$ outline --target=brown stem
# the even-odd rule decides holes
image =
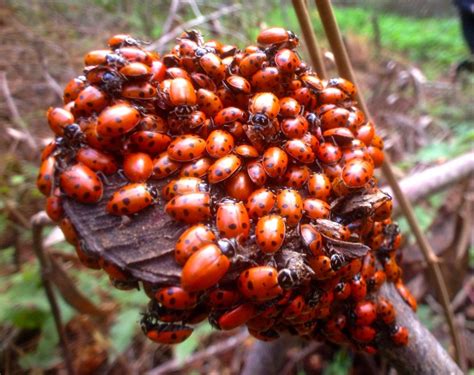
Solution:
[[[296,13],[309,55],[313,66],[316,72],[321,79],[326,79],[327,75],[322,54],[316,39],[316,35],[312,26],[310,16],[306,4],[306,0],[292,0],[293,5]]]
[[[62,323],[60,310],[51,284],[49,278],[49,274],[51,271],[50,265],[44,253],[42,233],[44,226],[51,224],[51,222],[44,211],[42,211],[34,215],[31,219],[33,242],[33,247],[35,254],[39,261],[41,278],[51,309],[55,323],[60,343],[67,372],[70,375],[74,375],[74,372],[67,341],[64,332]]]
[[[435,279],[435,286],[440,297],[449,327],[454,347],[456,361],[461,364],[461,348],[459,334],[455,325],[454,319],[454,315],[451,309],[446,285],[444,280],[435,254],[421,229],[414,213],[413,207],[407,198],[403,193],[393,172],[391,164],[387,154],[386,159],[382,167],[382,171],[391,187],[400,205],[402,211],[405,215],[412,231],[429,267]],[[325,32],[329,42],[335,58],[338,71],[341,76],[353,82],[357,86],[353,69],[350,61],[331,5],[330,0],[315,0]],[[357,90],[357,101],[369,120],[371,117],[364,99],[359,90]]]

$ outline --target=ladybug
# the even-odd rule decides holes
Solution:
[[[148,338],[153,341],[162,344],[167,344],[167,345],[180,343],[184,341],[192,334],[193,330],[192,328],[188,326],[175,324],[171,323],[157,323],[151,324],[150,322],[142,320],[141,326],[143,331]]]
[[[47,112],[47,117],[48,123],[52,131],[58,136],[62,136],[64,131],[65,127],[74,123],[75,119],[73,114],[65,109],[59,107],[55,108],[50,107]]]
[[[197,102],[197,97],[196,93],[192,84],[188,79],[182,78],[175,78],[170,82],[169,97],[170,102],[175,108],[175,113],[179,115],[183,115],[191,113],[195,106]]]
[[[181,177],[181,178],[173,180],[163,187],[162,191],[162,195],[164,199],[168,201],[175,197],[175,196],[188,194],[192,193],[207,192],[209,189],[208,185],[200,178],[192,177]]]
[[[201,247],[205,244],[212,243],[216,242],[216,237],[210,228],[203,224],[197,224],[190,227],[183,232],[178,239],[175,245],[175,253],[174,251],[175,259],[179,265],[184,265],[188,258]]]
[[[345,164],[342,170],[342,179],[347,187],[352,188],[359,188],[365,186],[373,176],[373,166],[369,163],[363,160],[357,159],[353,159]]]
[[[317,97],[321,105],[328,104],[342,105],[343,104],[348,100],[348,96],[341,90],[337,88],[333,87],[328,87],[320,91],[319,90]]]
[[[227,179],[235,173],[240,167],[242,163],[240,159],[235,155],[230,154],[222,157],[217,160],[209,167],[208,172],[208,180],[210,184],[215,184],[223,181]]]
[[[257,311],[254,305],[250,303],[245,303],[225,312],[225,313],[220,316],[217,322],[220,329],[225,330],[230,330],[238,327],[244,324],[256,315]]]
[[[224,156],[230,153],[234,147],[234,139],[231,134],[224,130],[217,129],[211,132],[208,137],[206,143],[206,150],[209,155],[214,158],[219,158]]]
[[[392,325],[395,322],[396,314],[393,304],[387,299],[383,297],[378,297],[376,306],[377,318],[384,322],[384,323],[388,325]]]
[[[172,286],[168,287],[162,288],[155,293],[155,297],[158,302],[163,306],[170,309],[183,310],[188,310],[193,308],[197,305],[198,299],[197,294],[192,292],[188,292],[178,286]]]
[[[211,216],[210,205],[210,196],[208,192],[204,193],[193,193],[177,196],[171,199],[165,206],[165,212],[171,216],[175,220],[189,224],[195,224],[206,220]]]
[[[330,220],[324,219],[315,219],[314,224],[315,228],[319,231],[325,236],[339,240],[345,241],[349,240],[351,233],[348,227]]]
[[[356,325],[363,326],[370,325],[376,320],[377,316],[377,308],[375,303],[371,301],[366,300],[364,301],[360,301],[356,303],[353,307],[351,311],[351,318]]]
[[[324,163],[330,165],[338,163],[339,161],[342,157],[342,152],[339,146],[333,144],[329,142],[323,142],[325,143],[321,143],[316,155],[319,160]]]
[[[386,276],[384,271],[380,270],[377,270],[372,277],[370,277],[367,281],[367,286],[369,290],[373,292],[378,290],[386,280]]]
[[[351,335],[351,338],[359,342],[363,343],[367,343],[371,342],[375,339],[377,331],[372,327],[367,325],[358,325],[350,328],[349,331]]]
[[[215,93],[211,91],[206,89],[200,88],[197,92],[197,103],[201,111],[202,111],[208,116],[213,117],[223,109],[223,105],[221,100]]]
[[[264,186],[266,182],[267,178],[267,174],[265,169],[262,163],[260,162],[255,161],[247,164],[247,172],[250,178],[255,185],[260,186]]]
[[[288,155],[292,156],[296,160],[302,163],[309,164],[313,163],[315,159],[315,154],[310,146],[300,139],[291,139],[285,143],[284,148]]]
[[[397,263],[395,258],[395,254],[393,254],[393,255],[385,257],[383,261],[383,265],[385,274],[388,281],[396,282],[401,276],[401,270]]]
[[[114,49],[119,48],[123,46],[139,46],[140,42],[129,35],[127,34],[118,34],[113,36],[108,40],[108,44],[111,49]]]
[[[141,82],[139,83],[129,83],[124,85],[121,91],[121,95],[123,98],[139,100],[140,99],[151,99],[155,97],[157,93],[156,88],[147,82]]]
[[[54,222],[59,222],[64,215],[64,211],[62,205],[62,200],[60,196],[60,190],[56,188],[55,192],[46,199],[46,205],[45,210],[49,218]]]
[[[59,226],[64,235],[65,238],[67,242],[75,246],[79,244],[79,241],[77,233],[71,221],[68,217],[64,217],[59,221]]]
[[[128,146],[134,150],[146,153],[152,155],[158,154],[166,150],[172,140],[168,135],[158,132],[147,130],[142,130],[132,133],[128,139]],[[143,121],[139,124],[142,125]]]
[[[258,71],[267,60],[267,56],[264,52],[260,51],[256,51],[249,54],[242,59],[239,64],[239,70],[240,74],[244,77],[250,77]]]
[[[123,163],[123,168],[125,176],[132,182],[144,182],[149,179],[153,172],[153,162],[151,158],[148,154],[140,152],[135,153],[130,153],[125,155]]]
[[[160,61],[156,60],[152,62],[151,67],[151,72],[152,74],[149,80],[150,82],[155,84],[160,83],[165,79],[166,75],[166,66]]]
[[[308,259],[309,265],[314,272],[314,278],[317,280],[324,280],[335,276],[335,273],[331,266],[331,260],[328,256],[324,255],[317,255],[319,256],[312,257]]]
[[[303,210],[305,215],[312,219],[329,219],[330,213],[330,205],[324,201],[316,198],[306,198],[303,203]]]
[[[345,281],[339,281],[341,282],[337,283],[333,290],[334,294],[334,298],[339,301],[343,301],[347,299],[351,296],[351,288],[350,283],[349,283]]]
[[[323,173],[312,173],[309,178],[307,184],[308,193],[313,197],[319,199],[323,201],[327,201],[331,195],[332,186],[330,181],[328,177]]]
[[[97,175],[88,167],[83,164],[77,163],[68,167],[63,171],[61,173],[59,177],[59,184],[62,192],[63,192],[68,196],[82,203],[96,203],[102,198],[103,190],[103,186],[101,181]]]
[[[248,80],[243,77],[236,75],[230,75],[230,76],[226,78],[226,79],[223,83],[227,90],[228,90],[233,94],[243,94],[247,95],[250,94],[252,88]]]
[[[313,256],[317,256],[324,255],[322,252],[323,242],[321,234],[313,227],[309,224],[302,224],[299,229],[300,235],[301,240],[303,244],[309,251]]]
[[[240,201],[246,201],[255,189],[255,186],[248,174],[244,169],[231,177],[225,181],[225,190],[227,194],[231,197],[236,199]]]
[[[139,62],[135,62],[127,65],[123,67],[119,70],[119,73],[129,80],[142,80],[147,79],[151,77],[152,73],[151,67]]]
[[[64,89],[63,94],[63,98],[64,104],[67,104],[73,101],[77,98],[79,94],[85,87],[85,78],[82,76],[71,79],[68,83],[67,83]]]
[[[375,257],[372,252],[369,251],[364,257],[362,263],[361,275],[366,279],[370,278],[374,275],[376,271],[375,264]]]
[[[152,186],[141,183],[133,183],[124,186],[114,193],[108,202],[105,210],[110,214],[115,215],[130,215],[138,212],[151,205],[156,203],[158,199],[158,191]]]
[[[98,258],[90,255],[85,252],[83,246],[79,243],[74,246],[76,247],[75,248],[76,254],[81,264],[90,269],[99,270],[101,269]]]
[[[206,74],[210,76],[213,80],[219,81],[224,80],[226,72],[225,66],[222,62],[221,58],[214,53],[208,52],[203,55],[198,57],[199,64]]]
[[[182,270],[181,281],[181,285],[186,291],[193,292],[205,290],[217,284],[221,278],[225,275],[230,265],[229,259],[224,255],[216,244],[205,244],[188,258]]]
[[[282,184],[291,188],[297,189],[301,189],[305,184],[309,178],[310,174],[310,170],[307,166],[303,165],[292,165],[288,167],[288,168],[282,178]]]
[[[277,177],[281,175],[286,171],[288,163],[288,157],[287,153],[280,148],[276,147],[269,147],[264,153],[262,162],[265,172],[271,177]],[[252,177],[250,173],[248,174]]]
[[[301,65],[301,61],[298,55],[293,51],[289,49],[285,48],[277,51],[274,57],[274,61],[275,65],[281,73],[288,74],[294,73]]]
[[[100,113],[97,124],[97,134],[106,137],[117,137],[129,132],[137,126],[140,120],[140,114],[137,109],[136,109],[129,104],[121,103],[109,107]]]
[[[261,250],[265,253],[273,253],[279,250],[283,244],[285,238],[286,232],[286,227],[284,219],[278,215],[267,215],[259,218],[255,230],[256,236],[256,240],[257,244]]]
[[[341,90],[353,99],[354,99],[357,93],[357,91],[355,85],[351,82],[343,78],[339,77],[337,78],[333,78],[327,81],[327,87],[335,87]]]
[[[180,169],[181,165],[180,163],[169,158],[168,152],[164,151],[157,158],[153,159],[153,171],[151,177],[153,179],[162,179],[167,177],[175,173]]]
[[[405,302],[411,307],[414,312],[416,312],[417,308],[417,303],[416,299],[413,295],[401,280],[400,280],[395,283],[395,286],[398,292]]]
[[[212,164],[212,160],[206,157],[202,157],[184,165],[183,166],[180,171],[180,176],[185,177],[202,177],[206,175],[209,168]]]
[[[364,300],[367,294],[367,285],[365,280],[360,273],[359,273],[352,278],[351,283],[351,296],[354,301],[360,301]]]
[[[190,129],[198,129],[199,132],[201,132],[206,128],[205,125],[208,121],[206,114],[204,112],[196,110],[191,113],[188,117],[186,122]]]
[[[81,116],[85,116],[89,115],[93,113],[98,113],[106,107],[108,103],[108,99],[105,93],[98,88],[94,86],[87,86],[80,92],[77,97],[74,101],[74,115]]]
[[[257,38],[258,43],[263,46],[275,46],[282,47],[284,46],[292,49],[297,47],[299,43],[299,39],[293,32],[280,27],[273,27],[264,30],[260,32]]]
[[[87,53],[84,57],[84,63],[86,66],[91,65],[99,65],[106,64],[107,62],[107,57],[113,53],[109,50],[103,49],[105,50],[94,50]]]
[[[265,126],[278,115],[280,110],[280,106],[278,98],[272,93],[268,92],[264,92],[256,94],[252,97],[249,104],[250,120],[252,123],[260,125]]]
[[[48,196],[51,194],[52,187],[56,168],[55,169],[56,161],[56,156],[50,156],[45,159],[42,162],[39,169],[39,172],[36,183],[38,189],[43,195]]]
[[[225,289],[217,288],[208,293],[208,303],[212,308],[216,309],[220,309],[229,308],[235,305],[239,301],[241,297],[240,293],[236,290]]]
[[[234,150],[234,153],[244,158],[252,159],[257,157],[259,156],[259,152],[258,151],[254,146],[246,144],[243,144],[236,146]]]
[[[254,91],[275,91],[280,84],[281,77],[278,68],[269,66],[265,66],[254,74],[252,75],[251,80],[251,84]]]
[[[356,138],[362,141],[366,146],[370,146],[372,141],[375,134],[375,128],[374,124],[370,121],[365,124],[358,127],[357,131],[355,133]]]
[[[296,117],[296,116],[301,114],[302,110],[302,108],[299,102],[295,99],[291,97],[284,97],[279,100],[280,108],[279,114],[283,117],[285,118],[292,117]]]
[[[377,168],[381,167],[384,161],[384,155],[383,150],[379,148],[374,146],[369,146],[367,149],[368,154],[370,157],[373,163],[375,168]]]
[[[284,118],[280,125],[282,133],[288,138],[301,138],[308,130],[309,126],[308,122],[304,116],[300,115],[295,115],[297,116]]]
[[[243,296],[249,299],[260,302],[267,301],[275,298],[282,294],[282,290],[278,283],[278,273],[275,268],[268,266],[259,266],[250,268],[241,273],[238,280],[238,287]]]
[[[291,319],[296,317],[301,314],[305,306],[305,301],[303,296],[299,295],[298,295],[287,305],[283,311],[282,316],[283,318],[287,319]]]
[[[354,140],[354,136],[352,132],[348,129],[343,127],[337,127],[325,131],[324,130],[323,135],[326,140],[327,141],[331,141],[338,145],[342,147],[349,145]]]
[[[241,121],[241,122],[246,120],[246,113],[242,110],[236,107],[229,106],[221,110],[214,116],[213,120],[216,127],[223,127],[224,125],[233,123],[237,121]]]
[[[130,62],[140,62],[145,64],[151,66],[154,59],[153,58],[151,53],[135,47],[133,46],[127,46],[120,48],[115,51],[118,55],[124,58]]]
[[[206,144],[205,140],[195,135],[191,134],[187,134],[185,135],[179,136],[172,141],[168,147],[168,154],[170,158],[176,161],[183,162],[191,161],[197,159],[198,159],[204,155],[206,148]]]
[[[275,319],[271,318],[265,318],[260,315],[258,315],[251,319],[246,322],[246,326],[250,329],[255,330],[259,332],[261,331],[265,331],[273,327],[275,322]]]
[[[246,206],[248,213],[249,217],[255,220],[264,216],[270,213],[275,205],[276,199],[275,194],[271,191],[262,187],[261,189],[255,190],[249,197],[247,201]]]
[[[286,219],[286,223],[291,227],[296,226],[299,222],[303,214],[303,201],[301,196],[296,190],[290,189],[283,189],[277,194],[276,199],[276,211],[282,216]]]
[[[95,172],[99,171],[107,175],[113,174],[118,170],[118,166],[116,161],[114,157],[101,151],[95,149],[90,147],[84,147],[79,149],[76,155],[76,160],[81,163],[85,165]]]
[[[397,346],[404,346],[408,345],[409,339],[409,332],[407,328],[402,326],[396,325],[394,325],[390,330],[390,337],[393,343]]]
[[[248,238],[250,230],[250,220],[245,205],[241,202],[236,202],[232,200],[225,200],[218,205],[216,217],[216,227],[221,237],[228,238],[236,238],[240,241],[244,241]]]

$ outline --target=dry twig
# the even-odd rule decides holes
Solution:
[[[242,8],[241,4],[235,4],[230,6],[224,7],[217,10],[204,16],[197,17],[189,21],[185,22],[178,26],[174,28],[156,41],[147,46],[147,50],[156,50],[161,51],[167,43],[175,39],[182,31],[195,27],[199,25],[219,18],[223,16],[237,11]]]

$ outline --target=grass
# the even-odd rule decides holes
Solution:
[[[420,66],[429,78],[436,78],[449,70],[451,64],[467,56],[468,52],[461,35],[459,22],[458,18],[415,18],[386,13],[379,13],[357,7],[338,7],[335,11],[338,22],[344,34],[349,33],[365,37],[371,44],[374,38],[374,28],[371,20],[373,16],[377,16],[380,31],[382,48],[390,56],[402,55],[408,60]],[[291,7],[287,8],[273,7],[267,14],[266,21],[267,25],[282,25],[293,30],[299,30],[296,15]],[[311,16],[315,30],[322,41],[324,33],[315,8],[311,8]],[[257,36],[258,30],[252,30],[252,37]]]

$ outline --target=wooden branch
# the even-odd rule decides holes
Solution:
[[[234,4],[234,5],[223,7],[213,12],[203,16],[195,18],[189,21],[185,22],[171,30],[171,31],[164,35],[156,41],[147,46],[147,50],[156,50],[160,51],[165,45],[176,38],[181,32],[185,30],[190,29],[199,25],[219,18],[223,16],[237,11],[242,8],[241,4]]]
[[[326,79],[327,75],[322,54],[317,41],[316,35],[312,26],[310,16],[306,4],[305,0],[292,0],[293,5],[299,21],[301,30],[303,35],[308,52],[313,66],[316,72],[321,79]]]
[[[462,155],[443,164],[434,166],[406,178],[400,181],[400,186],[404,194],[406,195],[410,202],[415,203],[437,192],[441,191],[447,187],[454,185],[469,177],[474,175],[474,152],[470,152]],[[388,186],[380,188],[385,192],[389,194],[393,197],[393,209],[396,214],[400,211],[400,205],[394,194],[393,190]]]

